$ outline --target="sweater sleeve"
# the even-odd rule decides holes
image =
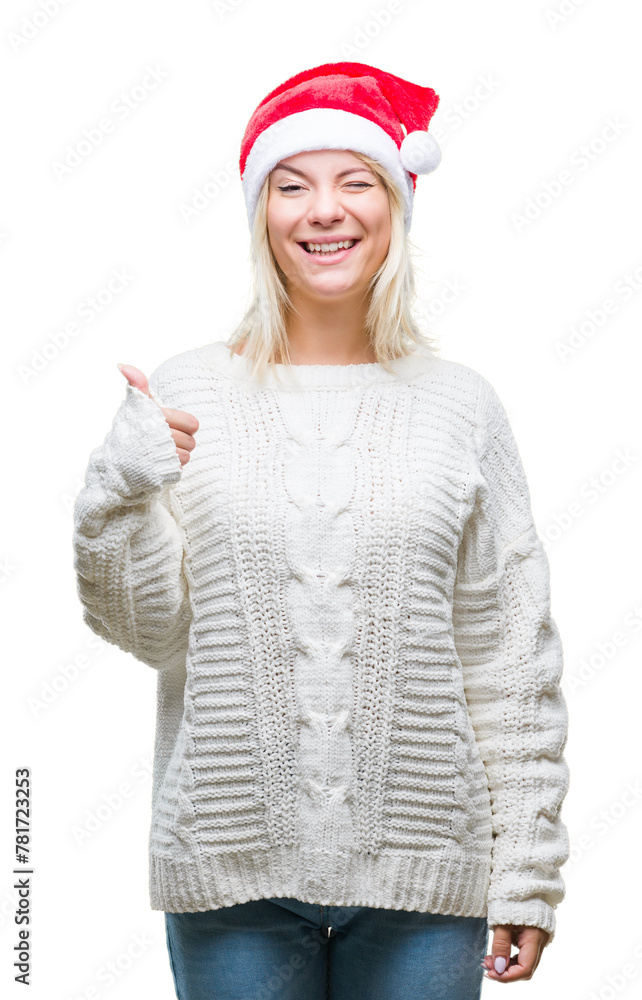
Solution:
[[[161,671],[185,659],[191,615],[189,590],[183,567],[183,544],[180,527],[171,511],[171,486],[181,478],[182,469],[171,430],[161,409],[156,370],[149,378],[150,397],[127,382],[126,395],[102,444],[91,452],[83,486],[75,500],[73,544],[78,596],[83,606],[83,620],[94,632],[151,667]]]
[[[464,527],[458,556],[453,605],[454,639],[463,672],[466,701],[480,754],[486,771],[491,802],[493,841],[487,915],[489,928],[501,924],[536,926],[549,931],[551,943],[555,933],[555,907],[565,896],[565,886],[559,871],[570,855],[568,833],[559,813],[569,785],[569,770],[563,754],[567,739],[568,711],[560,685],[564,657],[559,632],[551,615],[549,561],[533,522],[530,494],[516,442],[505,410],[494,388],[483,378],[480,390],[476,435],[479,473],[473,507]]]

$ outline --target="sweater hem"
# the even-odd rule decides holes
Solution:
[[[472,857],[456,850],[415,853],[383,851],[376,854],[364,852],[328,852],[290,847],[213,854],[204,852],[196,859],[190,856],[180,859],[151,851],[149,863],[149,884],[151,909],[169,912],[202,912],[262,898],[295,898],[300,901],[326,906],[363,906],[486,918],[490,863],[486,857]]]

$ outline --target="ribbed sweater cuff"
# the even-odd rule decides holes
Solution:
[[[549,932],[551,936],[547,943],[550,944],[555,936],[556,918],[554,909],[543,900],[538,898],[524,901],[495,900],[488,903],[488,924],[491,929],[498,925],[532,926],[540,928]]]

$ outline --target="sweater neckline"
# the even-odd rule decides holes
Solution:
[[[411,354],[390,361],[391,372],[386,371],[379,362],[349,364],[275,365],[267,371],[263,384],[267,387],[296,388],[346,388],[377,383],[388,383],[415,377],[425,372],[436,356],[424,347],[416,347]],[[232,353],[227,341],[215,341],[197,350],[201,360],[222,375],[245,382],[254,381],[250,362],[242,355]]]

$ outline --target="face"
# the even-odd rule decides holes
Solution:
[[[370,280],[387,256],[391,232],[389,200],[386,189],[370,168],[348,150],[320,150],[299,153],[285,158],[274,168],[270,177],[267,213],[268,235],[276,260],[286,276],[288,290],[316,299],[340,298],[364,293]],[[309,244],[330,244],[344,240],[357,241],[350,249],[310,252]]]

